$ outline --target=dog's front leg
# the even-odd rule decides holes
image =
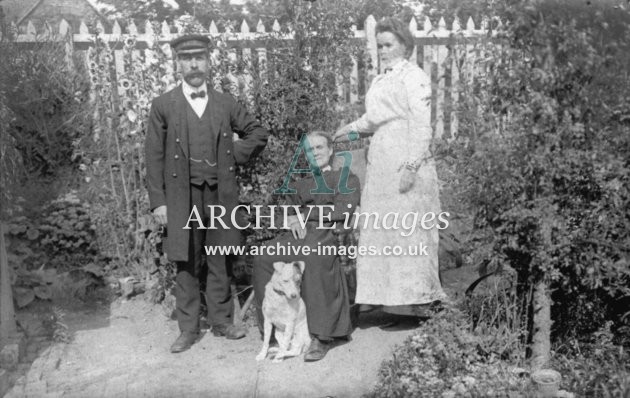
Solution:
[[[272,330],[272,323],[266,318],[265,317],[264,324],[264,338],[263,345],[260,352],[259,353],[256,357],[256,361],[261,361],[265,359],[267,355],[268,349],[269,351],[269,346]]]
[[[288,351],[290,343],[292,342],[295,329],[295,322],[289,322],[285,327],[284,333],[281,339],[278,340],[279,346],[279,350],[274,359],[273,362],[280,362],[284,358],[290,356]]]
[[[303,322],[296,325],[294,332],[294,336],[291,342],[291,348],[289,352],[284,357],[294,357],[300,355],[307,348],[310,343],[311,339],[306,324],[305,319]]]

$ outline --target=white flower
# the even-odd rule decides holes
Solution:
[[[462,380],[467,387],[471,387],[471,386],[475,385],[476,381],[476,379],[470,376],[464,376]]]
[[[137,113],[130,109],[127,112],[127,118],[128,118],[130,122],[135,123],[135,122],[137,119]]]
[[[136,41],[135,37],[133,37],[132,36],[124,39],[124,45],[127,47],[132,47],[135,45]]]
[[[121,79],[119,80],[119,84],[123,89],[127,89],[131,87],[131,82],[127,79]]]

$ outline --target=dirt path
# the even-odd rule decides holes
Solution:
[[[383,360],[391,357],[392,348],[403,341],[417,325],[410,324],[397,330],[383,330],[379,327],[390,320],[386,314],[375,312],[361,314],[359,328],[353,333],[351,342],[336,347],[320,362],[304,363],[301,358],[295,358],[276,364],[268,360],[259,364],[254,358],[261,344],[256,326],[249,327],[247,338],[232,341],[207,334],[188,351],[174,356],[167,350],[178,334],[176,322],[166,319],[161,308],[138,298],[128,301],[117,301],[110,305],[68,313],[65,320],[74,338],[69,344],[53,344],[42,351],[6,397],[299,397],[356,397],[370,391],[377,379],[378,370]]]
[[[360,328],[355,331],[352,342],[333,348],[322,362],[304,363],[299,357],[277,364],[268,361],[259,364],[254,358],[261,345],[257,328],[251,326],[245,339],[232,341],[207,334],[189,351],[176,355],[169,353],[168,348],[177,336],[177,324],[173,321],[167,321],[160,308],[149,304],[141,299],[123,302],[119,300],[101,311],[68,315],[67,321],[74,335],[72,343],[52,345],[39,355],[24,378],[19,381],[7,397],[39,396],[64,397],[209,397],[291,397],[358,396],[368,391],[375,381],[380,362],[389,355],[393,346],[401,342],[410,333],[409,329],[384,331],[376,327],[388,321],[385,315],[375,313],[362,315]]]

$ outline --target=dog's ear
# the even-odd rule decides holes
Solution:
[[[284,262],[274,262],[273,266],[275,271],[280,272],[281,272],[285,264]]]
[[[295,260],[294,265],[297,265],[299,269],[301,274],[304,274],[305,266],[305,262],[303,261],[296,261]]]

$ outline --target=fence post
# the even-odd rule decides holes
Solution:
[[[417,43],[415,39],[417,35],[418,25],[415,16],[412,16],[412,17],[409,24],[409,29],[414,40],[414,47],[412,53],[412,54],[409,60],[412,64],[417,65],[418,65],[417,54]]]
[[[35,41],[36,39],[37,32],[35,27],[32,21],[29,21],[27,24],[26,30],[26,34],[25,34],[29,41]]]
[[[115,20],[112,27],[112,32],[109,38],[104,37],[104,40],[107,40],[111,46],[115,48],[113,51],[115,75],[112,80],[112,84],[117,89],[118,96],[122,96],[124,93],[124,88],[119,84],[120,80],[125,73],[125,66],[123,50],[115,46],[116,42],[122,40],[122,30],[117,20]]]
[[[460,68],[460,58],[461,54],[457,44],[454,43],[450,48],[451,64],[451,83],[450,87],[451,91],[451,97],[449,105],[450,119],[449,139],[451,140],[456,137],[458,129],[458,121],[457,104],[459,100],[459,80],[461,71]],[[451,31],[456,35],[461,33],[461,25],[456,14],[454,20]]]
[[[359,86],[359,79],[358,62],[355,56],[351,56],[352,60],[352,68],[350,76],[349,87],[349,100],[352,105],[358,102]],[[356,37],[356,33],[357,29],[356,25],[352,25],[353,37]]]
[[[258,59],[258,73],[260,77],[262,83],[268,83],[267,56],[267,47],[257,47],[256,51]],[[260,19],[257,25],[256,30],[258,34],[264,37],[266,32],[266,28]]]
[[[0,339],[6,338],[16,333],[17,329],[15,319],[15,315],[11,285],[9,273],[9,268],[4,237],[5,229],[4,224],[0,222]]]
[[[59,26],[59,38],[64,41],[65,56],[65,60],[66,64],[70,70],[74,69],[73,59],[74,49],[74,42],[73,37],[72,30],[68,22],[63,18]]]
[[[90,33],[85,21],[82,20],[79,27],[79,34],[83,37],[89,37],[90,35]]]
[[[437,69],[437,82],[436,105],[435,109],[436,113],[435,134],[436,137],[441,138],[444,136],[445,99],[445,80],[446,76],[445,69],[445,63],[447,55],[447,50],[445,46],[440,44],[436,44],[433,51],[434,59]],[[437,37],[448,37],[445,20],[442,16],[438,23],[438,28],[436,34]]]
[[[374,17],[371,15],[366,19],[364,28],[366,37],[366,47],[369,59],[372,67],[367,69],[368,88],[374,77],[378,74],[379,70],[377,47],[376,39],[375,35],[376,21]]]

